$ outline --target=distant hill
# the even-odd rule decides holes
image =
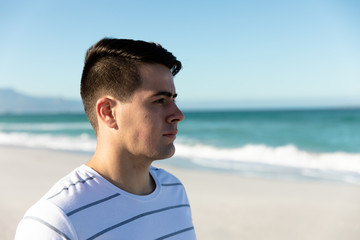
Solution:
[[[81,100],[69,100],[61,98],[39,97],[30,96],[25,94],[20,93],[12,89],[0,89],[0,113],[4,114],[5,113],[79,113],[83,112],[83,108]]]

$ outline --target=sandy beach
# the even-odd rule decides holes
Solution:
[[[172,160],[165,160],[153,165],[164,168],[171,172],[181,179],[187,190],[192,208],[193,217],[198,239],[215,240],[215,239],[280,240],[290,239],[295,240],[320,239],[333,240],[337,239],[356,240],[360,239],[360,186],[347,184],[303,181],[287,181],[245,178],[237,175],[206,171],[198,171],[173,167],[166,162]],[[76,167],[84,163],[89,159],[89,155],[65,152],[20,148],[0,147],[0,162],[1,166],[0,185],[2,192],[0,200],[0,239],[6,240],[13,239],[17,225],[26,210],[42,196],[56,181]]]

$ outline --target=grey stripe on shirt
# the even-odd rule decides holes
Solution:
[[[31,216],[28,216],[23,219],[31,219],[41,223],[42,224],[46,226],[54,231],[63,237],[68,240],[71,240],[66,234],[62,232],[58,229],[53,226],[47,222],[39,218]]]
[[[153,214],[165,211],[172,209],[184,207],[189,207],[190,209],[190,205],[188,204],[179,204],[181,205],[177,205],[163,208],[156,210],[151,211],[143,213],[126,220],[114,225],[99,232],[87,239],[87,240],[91,240],[96,238],[108,232],[121,226],[131,222],[137,219]]]
[[[48,200],[58,195],[65,190],[68,190],[71,186],[75,186],[77,184],[82,183],[82,184],[86,182],[95,178],[95,177],[92,176],[92,177],[87,178],[83,180],[79,181],[76,182],[71,184],[67,187],[65,187],[60,191],[52,196],[46,199],[48,199]]]
[[[110,196],[99,200],[94,202],[78,208],[66,214],[68,216],[70,216],[78,212],[93,206],[104,202],[109,200],[118,196],[120,196],[120,194],[118,193],[115,194]]]
[[[191,227],[187,228],[171,233],[156,239],[154,240],[162,240],[176,235],[189,231],[194,229],[194,227]]]

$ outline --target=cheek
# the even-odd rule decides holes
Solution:
[[[163,126],[160,120],[157,116],[147,116],[143,119],[145,119],[143,129],[143,135],[146,139],[147,140],[149,145],[153,144],[157,144],[160,140],[163,132],[164,131]]]
[[[144,120],[142,123],[142,129],[146,135],[150,138],[155,135],[158,134],[161,129],[161,125],[160,120],[153,116],[145,115],[143,119]]]
[[[139,109],[135,112],[129,112],[128,117],[124,119],[125,123],[122,128],[130,138],[134,141],[140,142],[149,145],[157,141],[157,138],[160,138],[161,134],[164,129],[163,128],[162,120],[160,117],[161,113],[155,110],[151,110],[147,109],[148,110],[143,111],[143,109]]]

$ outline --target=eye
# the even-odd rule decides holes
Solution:
[[[165,103],[166,100],[164,98],[160,98],[162,99],[159,99],[153,102],[155,103],[159,103],[160,104]]]

